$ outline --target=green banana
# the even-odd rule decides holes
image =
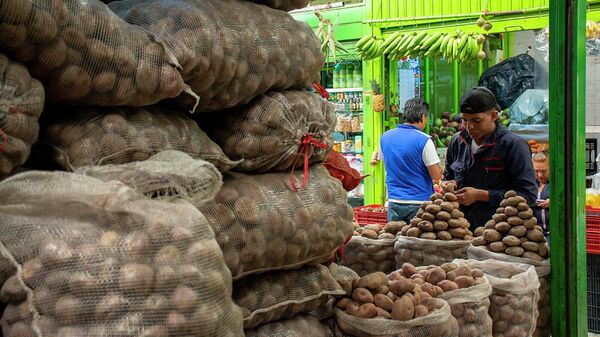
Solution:
[[[473,39],[471,43],[472,45],[471,53],[470,57],[473,59],[476,59],[477,57],[477,53],[479,52],[480,46],[480,45],[476,39]]]
[[[445,53],[448,42],[450,40],[451,36],[450,34],[446,34],[442,40],[442,42],[439,47],[443,54]]]
[[[421,44],[421,48],[419,49],[429,49],[429,47],[435,43],[437,38],[438,39],[441,35],[443,33],[439,32],[436,32],[424,38]]]
[[[401,36],[396,37],[393,42],[386,47],[384,49],[384,54],[388,54],[394,50],[395,50],[398,45],[400,44],[404,37],[405,36],[399,35]]]
[[[411,43],[408,47],[408,49],[411,49],[419,43],[427,34],[427,32],[426,31],[422,31],[416,34]]]
[[[396,32],[394,33],[384,40],[383,45],[384,48],[386,48],[388,47],[394,42],[397,37],[401,35],[401,33],[400,32]]]
[[[442,40],[438,38],[438,39],[434,44],[430,46],[425,54],[425,58],[426,57],[433,55],[436,52],[440,50],[440,47],[442,43]]]
[[[470,36],[466,35],[462,34],[459,40],[459,50],[462,50],[468,41],[469,37]]]
[[[460,51],[459,56],[459,60],[463,61],[466,60],[466,56],[470,54],[470,50],[471,46],[470,41],[471,38],[467,36],[465,40],[466,42],[463,47]]]
[[[372,46],[375,41],[375,40],[376,39],[372,38],[364,44],[361,49],[365,51],[366,51]]]
[[[372,36],[370,35],[368,35],[363,37],[355,44],[356,49],[361,49],[363,45],[371,39],[372,39]]]
[[[460,42],[458,41],[460,40],[455,39],[453,42],[453,46],[452,55],[453,59],[457,59],[459,53],[459,49],[458,47]]]
[[[409,35],[405,41],[397,48],[397,51],[399,55],[403,53],[407,50],[408,45],[410,44],[414,37],[414,35]]]
[[[453,47],[455,39],[453,37],[448,41],[446,49],[446,53],[445,58],[451,58],[453,54]]]

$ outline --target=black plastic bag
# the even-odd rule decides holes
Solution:
[[[481,76],[478,85],[483,86],[491,90],[494,94],[498,103],[502,109],[509,108],[514,102],[525,90],[534,88],[535,81],[534,77],[535,59],[527,54],[522,54],[509,58],[498,64],[493,66],[484,72]]]

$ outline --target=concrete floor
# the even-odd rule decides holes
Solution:
[[[590,333],[589,332],[588,337],[600,337],[600,334]]]

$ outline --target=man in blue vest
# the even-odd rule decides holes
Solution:
[[[422,131],[427,123],[429,111],[429,106],[423,99],[415,98],[407,101],[403,112],[404,124],[400,124],[394,129],[387,131],[381,136],[380,143],[381,152],[378,159],[383,159],[386,172],[386,181],[388,196],[388,221],[402,221],[409,222],[416,214],[422,202],[428,200],[430,195],[434,193],[433,181],[442,179],[442,171],[439,158],[433,142],[430,136]]]

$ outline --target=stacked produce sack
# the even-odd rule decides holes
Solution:
[[[38,119],[44,107],[45,92],[40,82],[31,77],[26,67],[19,63],[11,61],[6,55],[0,53],[0,178],[7,176],[14,168],[24,164],[29,155],[31,145],[37,140],[39,128]]]
[[[476,237],[467,251],[469,259],[484,260],[492,259],[512,263],[534,266],[539,280],[539,316],[537,320],[536,329],[532,337],[549,337],[551,325],[550,316],[550,271],[549,248],[542,229],[537,223],[537,219],[533,216],[533,212],[522,197],[516,195],[515,191],[508,191],[492,219],[486,223],[485,227],[481,227],[476,230]]]
[[[437,265],[452,261],[456,258],[466,258],[469,245],[473,234],[469,229],[470,224],[459,209],[460,205],[454,192],[456,188],[455,184],[449,184],[439,193],[435,193],[430,197],[431,201],[424,202],[415,217],[411,221],[409,226],[404,226],[398,234],[394,249],[396,253],[396,265],[399,269],[406,261],[416,266]]]
[[[31,171],[12,177],[0,183],[0,241],[3,253],[0,259],[0,299],[8,305],[2,317],[2,327],[4,336],[151,336],[243,336],[241,311],[232,301],[231,273],[227,268],[213,232],[204,216],[192,205],[181,200],[170,202],[152,200],[117,181],[104,181],[73,173]]]

